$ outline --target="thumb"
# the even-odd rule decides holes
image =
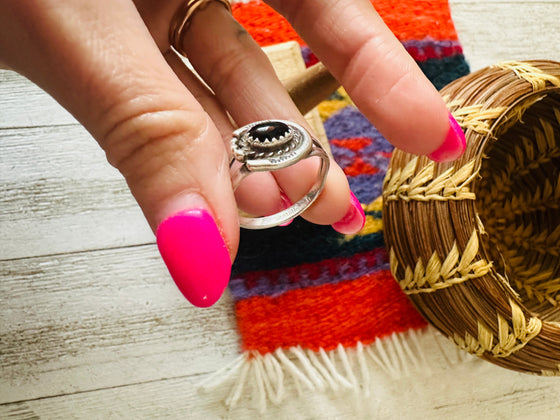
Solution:
[[[159,249],[172,277],[185,297],[197,306],[210,306],[218,300],[229,281],[231,266],[239,240],[238,215],[228,170],[228,157],[220,133],[195,99],[176,76],[159,51],[132,3],[93,0],[86,2],[56,2],[49,0],[31,3],[23,0],[16,2],[8,2],[0,20],[0,59],[44,88],[75,116],[98,141],[105,151],[109,162],[120,170],[156,235]]]

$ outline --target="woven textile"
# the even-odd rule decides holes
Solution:
[[[266,376],[277,376],[278,371],[289,371],[298,383],[313,385],[315,376],[331,384],[344,379],[337,376],[335,354],[344,357],[345,352],[366,349],[379,341],[412,331],[419,331],[427,325],[393,279],[389,270],[389,257],[384,245],[381,217],[382,184],[393,148],[353,105],[342,89],[318,106],[334,157],[346,173],[351,188],[364,208],[367,220],[364,229],[357,235],[347,236],[337,233],[329,226],[317,226],[298,218],[290,226],[260,231],[243,231],[238,256],[234,265],[230,287],[235,303],[235,310],[243,355],[237,364],[231,368],[230,375],[238,378],[237,392],[253,379],[261,382],[260,387],[274,401]],[[446,0],[429,1],[409,0],[381,0],[373,2],[377,11],[438,89],[468,72]],[[233,15],[262,46],[294,40],[299,43],[307,66],[318,60],[282,17],[260,1],[233,4]],[[253,376],[249,372],[251,363],[261,366]]]

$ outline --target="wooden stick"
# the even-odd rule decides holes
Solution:
[[[304,72],[287,80],[284,84],[294,102],[302,114],[306,114],[321,102],[329,97],[341,84],[337,81],[323,64],[319,62],[309,68]]]

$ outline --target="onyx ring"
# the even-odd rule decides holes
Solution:
[[[270,172],[291,166],[304,159],[315,157],[320,158],[320,164],[315,182],[307,193],[291,206],[273,215],[261,216],[251,216],[240,211],[239,216],[240,226],[247,229],[264,229],[284,224],[304,212],[318,197],[324,186],[330,163],[329,157],[318,140],[313,137],[306,129],[295,123],[282,120],[266,120],[249,124],[235,130],[231,142],[232,158],[230,162],[230,173],[234,192],[246,177],[255,172]]]

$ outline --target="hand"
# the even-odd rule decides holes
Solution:
[[[255,215],[273,214],[306,193],[316,176],[316,162],[306,160],[279,172],[250,175],[233,195],[229,173],[228,143],[233,128],[226,110],[238,126],[268,118],[291,120],[306,125],[261,50],[220,3],[213,3],[197,13],[184,38],[183,49],[212,92],[191,73],[169,47],[168,34],[170,22],[182,0],[159,1],[153,0],[85,0],[68,2],[59,0],[4,0],[0,2],[0,61],[44,88],[83,124],[105,151],[109,162],[120,170],[156,235],[160,252],[181,292],[196,306],[209,306],[219,299],[228,282],[239,239],[238,207]],[[272,6],[287,17],[306,42],[344,86],[360,109],[394,145],[417,154],[429,154],[436,159],[452,159],[461,155],[465,142],[453,128],[443,100],[376,14],[367,0],[303,0],[269,1]],[[342,170],[333,162],[322,195],[302,216],[313,223],[330,224],[341,233],[354,233],[362,227],[364,218],[359,202],[353,198]]]

